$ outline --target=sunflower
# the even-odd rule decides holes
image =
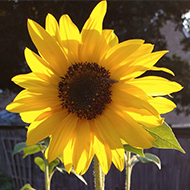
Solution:
[[[13,102],[8,105],[6,109],[12,112],[20,113],[21,117],[24,122],[30,123],[27,133],[26,145],[32,145],[49,136],[50,136],[50,143],[46,153],[47,159],[51,162],[61,154],[65,167],[68,172],[73,168],[78,173],[84,174],[87,170],[95,154],[104,173],[107,174],[112,162],[121,171],[124,167],[124,151],[123,144],[128,144],[134,147],[146,149],[152,147],[152,143],[154,139],[142,126],[153,127],[160,126],[164,119],[159,115],[168,112],[175,108],[175,104],[164,96],[183,89],[178,83],[170,81],[164,78],[155,76],[151,76],[139,77],[148,70],[161,70],[173,74],[172,71],[165,68],[158,68],[153,65],[168,51],[163,51],[153,52],[153,45],[146,43],[141,39],[129,40],[119,43],[118,39],[113,30],[107,29],[102,29],[102,24],[107,8],[107,2],[101,0],[93,10],[80,32],[67,14],[62,15],[58,23],[52,15],[48,14],[46,18],[45,29],[35,22],[28,18],[28,28],[30,36],[38,51],[39,55],[26,48],[24,53],[27,62],[32,72],[15,76],[12,80],[18,85],[24,88],[16,97]]]

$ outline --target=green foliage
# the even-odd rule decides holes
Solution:
[[[45,150],[45,148],[39,143],[34,145],[28,146],[27,147],[25,142],[21,142],[17,144],[16,144],[13,151],[13,155],[14,155],[22,151],[23,151],[24,155],[23,158],[24,158],[29,155],[34,154],[43,150]]]
[[[125,150],[131,152],[135,154],[137,154],[141,156],[144,156],[143,149],[133,147],[127,144],[125,144],[124,147]]]
[[[135,155],[131,158],[131,162],[130,167],[132,168],[135,164],[139,162],[144,163],[149,163],[151,162],[155,164],[155,166],[156,164],[158,168],[161,169],[161,162],[159,158],[155,155],[150,153],[145,153],[143,157],[139,155]]]
[[[158,168],[161,169],[161,162],[159,158],[155,155],[150,153],[145,153],[144,155],[146,156],[143,157],[138,155],[136,156],[139,161],[143,163],[148,163],[152,162],[157,165]]]
[[[155,148],[168,149],[175,149],[181,151],[182,153],[186,153],[185,152],[180,145],[177,140],[172,130],[166,122],[164,122],[161,126],[153,128],[150,128],[143,126],[155,139],[152,143]]]
[[[25,184],[20,190],[35,190],[34,187],[33,189],[29,183]]]
[[[27,147],[25,142],[21,142],[19,143],[14,146],[13,155],[14,155],[22,151],[23,151],[23,149]]]
[[[44,159],[43,159],[40,157],[35,157],[34,161],[39,167],[41,171],[45,172],[45,163]],[[50,175],[52,173],[54,168],[60,163],[58,159],[56,159],[50,163],[48,163],[49,173]]]
[[[35,157],[34,161],[39,167],[44,173],[45,171],[45,164],[44,160],[40,157]]]
[[[36,145],[29,146],[23,149],[24,157],[23,155],[24,158],[29,155],[34,154],[41,151],[42,150],[44,150],[43,146],[35,144]]]
[[[49,174],[51,174],[54,168],[60,163],[58,159],[55,159],[55,160],[48,164],[49,170]]]

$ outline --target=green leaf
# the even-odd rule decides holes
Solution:
[[[55,166],[56,166],[60,163],[58,159],[55,159],[55,160],[48,164],[49,170],[49,174],[51,174],[51,173]]]
[[[35,190],[34,187],[33,189],[29,183],[25,184],[20,190]]]
[[[125,144],[124,147],[125,150],[139,155],[142,156],[144,156],[143,149],[133,147],[127,144]]]
[[[42,145],[38,144],[29,146],[26,145],[26,142],[22,142],[17,144],[16,144],[13,151],[13,155],[14,155],[22,151],[23,151],[24,155],[23,157],[25,158],[27,155],[30,155],[38,152],[45,149]]]
[[[155,155],[150,153],[145,153],[145,155],[144,153],[145,157],[140,157],[142,156],[136,155],[136,156],[139,161],[143,163],[147,163],[152,162],[157,165],[158,168],[161,169],[161,162],[159,158]]]
[[[24,158],[28,155],[34,154],[42,150],[42,146],[40,145],[35,145],[37,144],[33,145],[27,147],[23,149],[24,156],[22,157]]]
[[[13,155],[14,155],[20,152],[25,148],[27,147],[25,142],[21,142],[19,143],[14,146]]]
[[[76,173],[73,169],[72,169],[70,173],[74,174],[77,178],[81,180],[86,186],[87,184],[87,183],[83,177],[81,175],[77,174]],[[59,166],[61,167],[56,167],[56,169],[60,172],[64,174],[68,173],[67,172],[64,166]]]
[[[34,161],[39,167],[44,173],[45,171],[45,165],[44,160],[40,157],[35,157]]]
[[[155,148],[168,149],[175,149],[181,151],[182,153],[186,153],[185,152],[180,145],[177,140],[172,130],[166,122],[164,122],[161,126],[153,128],[150,128],[143,126],[155,139],[152,143]]]

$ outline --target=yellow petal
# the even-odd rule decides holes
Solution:
[[[104,29],[102,32],[102,34],[107,41],[107,43],[110,47],[111,48],[118,44],[119,41],[118,38],[115,34],[113,30],[108,29]]]
[[[34,121],[36,118],[37,117],[44,111],[39,110],[41,111],[37,110],[39,111],[32,111],[24,112],[20,113],[20,114],[22,121],[27,122],[25,123],[30,123]]]
[[[109,144],[103,143],[95,136],[97,135],[94,135],[93,143],[94,151],[95,155],[96,155],[99,162],[102,170],[105,175],[107,174],[110,168],[112,159],[112,154],[110,149],[108,145]]]
[[[90,152],[92,148],[91,134],[89,122],[86,120],[80,120],[78,123],[78,125],[75,133],[74,142],[73,161],[74,169],[78,175],[82,171],[87,169],[85,168],[89,159],[92,160],[92,156],[91,159],[89,156],[91,155]]]
[[[127,93],[140,98],[146,100],[151,98],[141,89],[135,86],[128,83],[124,83],[121,81],[120,80],[117,84],[112,86],[112,90],[115,92],[119,91],[123,91]]]
[[[112,106],[108,106],[110,107],[106,109],[104,113],[106,116],[114,126],[117,126],[115,128],[122,139],[123,139],[129,144],[132,146],[144,148],[149,148],[153,146],[151,143],[154,139],[147,131],[132,118],[126,113],[125,114],[121,108],[120,112],[116,105],[114,107],[112,103]]]
[[[68,15],[64,14],[65,15],[62,15],[59,21],[60,29],[61,45],[64,50],[66,53],[68,58],[71,63],[74,63],[79,61],[78,58],[78,48],[80,40],[80,33],[78,29],[74,23],[72,21]]]
[[[175,107],[176,109],[176,105],[170,100],[166,98],[162,97],[156,97],[151,99],[150,98],[149,102],[152,106],[156,108],[160,114],[164,114],[169,112],[173,110]]]
[[[66,73],[67,69],[70,65],[67,58],[64,54],[59,45],[49,33],[46,32],[40,25],[33,21],[29,19],[28,20],[28,30],[32,40],[35,45],[42,56],[48,63],[50,65],[54,68],[59,75],[60,76],[62,76]]]
[[[64,148],[63,150],[62,157],[65,168],[69,174],[71,170],[73,165],[73,159],[72,161],[73,157],[73,148],[74,150],[73,143],[73,138],[71,137],[67,144]]]
[[[102,35],[101,35],[96,43],[97,43],[95,49],[97,50],[95,50],[93,55],[91,59],[92,59],[93,62],[99,63],[99,65],[101,65],[101,61],[99,60],[103,59],[103,58],[106,54],[106,53],[110,48],[114,46],[114,43],[118,43],[116,41],[116,37],[114,36],[116,36],[113,31],[114,30],[103,30]],[[104,66],[103,64],[102,66]]]
[[[36,54],[29,49],[27,48],[26,47],[24,52],[27,63],[32,71],[34,72],[46,74],[46,75],[50,75],[50,73],[54,72],[54,69],[49,65],[48,64],[46,61]]]
[[[131,63],[136,59],[147,54],[149,54],[153,51],[154,45],[147,43],[143,44],[134,52],[134,53],[129,56],[127,62],[124,64],[128,64]]]
[[[123,49],[123,56],[118,57],[118,59],[115,59],[115,64],[114,62],[111,66],[114,68],[110,68],[111,74],[112,72],[112,77],[117,78],[115,79],[120,79],[123,72],[125,72],[127,68],[127,71],[132,68],[129,66],[138,58],[142,56],[144,56],[151,53],[153,49],[154,46],[151,44],[141,44],[145,41],[141,40],[129,40],[125,42],[130,42],[132,48],[132,44],[134,48],[134,51],[131,52],[127,50]],[[131,54],[126,54],[125,56],[125,51],[129,52]],[[139,69],[135,67],[134,67],[133,69]],[[144,68],[145,70],[148,68]],[[132,74],[134,73],[131,73],[128,75]],[[115,56],[119,56],[119,53],[118,55]],[[135,47],[136,44],[136,49]],[[118,64],[117,62],[118,60]],[[140,46],[137,46],[138,45]],[[128,57],[125,57],[126,56]]]
[[[93,55],[96,50],[96,46],[102,33],[102,30],[103,20],[106,13],[107,7],[107,2],[105,1],[101,1],[93,10],[90,16],[87,20],[82,29],[81,36],[81,43],[79,48],[79,52],[80,60],[84,62],[86,61],[89,62],[93,62]]]
[[[39,116],[35,118],[35,121],[39,121],[43,120],[47,118],[51,115],[58,111],[61,111],[61,109],[59,110],[54,109],[56,110],[54,110],[50,108],[47,108],[42,111],[44,112],[39,115],[37,115]],[[65,111],[66,110],[62,111],[65,112]]]
[[[45,90],[49,92],[50,93],[57,93],[57,83],[56,85],[52,85],[52,84],[41,79],[37,77],[36,76],[34,73],[30,73],[26,74],[21,74],[16,76],[12,78],[12,81],[16,84],[24,88],[28,89],[28,91],[33,91],[37,93],[43,92]],[[47,75],[46,78],[48,77]],[[51,80],[50,78],[49,80]],[[40,92],[39,90],[40,88]]]
[[[174,76],[176,75],[170,70],[166,68],[162,67],[157,67],[153,66],[150,70],[157,71],[162,71],[170,74]]]
[[[32,123],[36,118],[40,116],[40,115],[45,113],[48,112],[49,114],[46,115],[46,117],[41,118],[44,119],[48,117],[50,113],[49,113],[50,109],[51,108],[47,108],[43,110],[32,111],[24,112],[20,113],[21,118],[24,122],[28,123]],[[39,119],[38,121],[40,121]]]
[[[149,95],[153,96],[157,96],[168,95],[174,92],[180,91],[183,87],[179,84],[175,82],[167,80],[167,79],[161,77],[151,76],[146,76],[148,77],[144,77],[133,80],[128,82],[128,83],[138,87],[139,88],[143,89],[143,91]]]
[[[81,175],[85,174],[89,167],[91,163],[94,156],[94,150],[92,146],[94,145],[92,144],[91,143],[90,151],[88,157],[88,161],[87,159],[86,165],[81,171]],[[91,140],[91,142],[92,142],[92,141]]]
[[[31,97],[33,96],[29,93],[28,92],[27,90],[22,90],[14,99],[13,101],[15,101],[26,98]]]
[[[80,33],[76,25],[75,25],[67,14],[63,14],[65,15],[62,15],[59,21],[60,31],[61,40],[65,41],[66,40],[73,40],[80,41]]]
[[[17,113],[24,112],[40,110],[42,110],[49,107],[54,108],[58,106],[62,106],[60,105],[60,101],[58,97],[54,97],[54,94],[46,94],[48,93],[40,94],[33,94],[26,91],[23,92],[17,95],[18,97],[15,98],[14,102],[11,103],[5,108],[9,111]],[[41,103],[36,103],[36,102],[40,102]]]
[[[46,21],[45,26],[46,31],[52,36],[54,37],[57,42],[61,42],[60,41],[59,29],[58,24],[54,16],[49,13],[48,14],[46,17]]]
[[[108,51],[106,55],[104,60],[101,61],[105,63],[100,63],[101,65],[104,64],[106,68],[111,69],[115,67],[118,67],[127,61],[128,57],[132,54],[143,44],[144,40],[129,40],[125,41],[116,45]],[[112,74],[114,74],[113,72]]]
[[[65,117],[66,113],[67,112],[58,112],[51,115],[51,116],[44,120],[40,121],[36,121],[34,122],[28,127],[27,138],[26,144],[29,146],[34,144],[44,139],[49,136],[55,131],[56,131],[64,117]]]
[[[153,66],[167,51],[159,51],[161,52],[156,52],[149,54],[147,54],[136,59],[136,60],[129,64],[124,65],[116,70],[114,73],[114,76],[117,78],[121,78],[123,80],[129,80],[129,79],[137,77],[141,75],[148,70],[150,70]]]
[[[27,81],[28,79],[28,81],[32,80],[41,83],[39,82],[44,82],[44,81],[36,77],[37,76],[33,73],[30,73],[26,74],[22,74],[15,76],[11,79],[15,84],[19,85],[24,88],[26,87],[22,86],[22,83]]]
[[[147,127],[155,127],[160,126],[163,122],[164,119],[160,117],[161,116],[156,117],[149,112],[145,110],[143,110],[132,108],[127,108],[126,113],[132,117],[135,121],[146,126]]]
[[[162,124],[163,120],[159,115],[154,115],[150,112],[145,109],[141,109],[132,107],[129,107],[125,108],[127,113],[134,119],[138,122],[142,124],[146,124],[147,127],[153,127],[158,126]],[[159,114],[161,110],[157,108],[154,104],[151,104],[151,102],[152,98],[146,94],[143,90],[133,85],[126,83],[116,83],[118,84],[113,86],[115,92],[116,91],[123,91],[140,98],[141,99],[147,102],[155,108]],[[166,110],[169,110],[169,106],[168,109]]]
[[[120,140],[120,138],[112,124],[104,115],[99,116],[95,121],[94,119],[94,131],[96,131],[96,134],[99,134],[100,138],[105,142],[108,144],[111,149],[122,148],[123,146]]]
[[[138,58],[133,62],[129,65],[132,66],[143,65],[147,67],[147,68],[151,68],[162,56],[168,52],[169,51],[156,51],[158,52],[154,52],[149,54],[145,54],[145,55]]]
[[[113,101],[114,102],[126,108],[126,109],[129,108],[134,108],[141,109],[149,111],[149,112],[157,117],[159,116],[159,114],[155,108],[150,105],[147,101],[125,92],[117,90],[119,91],[115,92],[113,91],[112,99]]]
[[[47,77],[49,76],[44,77],[46,78],[46,81],[43,80],[37,77],[36,74],[32,73],[27,73],[29,74],[24,74],[18,75],[12,78],[12,81],[16,84],[22,87],[27,89],[28,92],[33,92],[37,94],[45,94],[46,97],[47,95],[51,96],[53,100],[54,98],[56,101],[58,94],[58,89],[57,91],[58,82],[60,81],[58,81],[54,84],[49,83],[50,80],[51,82],[51,79],[54,81],[55,81],[55,78],[52,77],[52,78]]]
[[[83,34],[83,30],[97,30],[101,35],[102,31],[103,20],[107,10],[107,2],[104,0],[100,2],[99,2],[93,10],[90,15],[83,27],[82,32]]]
[[[60,124],[57,128],[57,129],[52,135],[49,147],[48,156],[48,161],[50,162],[57,158],[63,151],[63,150],[73,135],[75,129],[77,125],[78,118],[77,117],[72,115],[73,114],[67,114],[65,118],[64,117],[62,121]]]
[[[111,150],[112,154],[112,160],[117,169],[121,171],[124,169],[124,154],[125,152],[123,148],[119,149]]]

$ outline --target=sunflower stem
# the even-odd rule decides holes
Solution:
[[[104,190],[105,182],[105,176],[102,171],[101,167],[98,160],[96,156],[94,156],[94,180],[95,190]]]
[[[49,171],[48,160],[44,158],[45,168],[45,173],[44,171],[45,177],[45,190],[50,190],[50,180]]]
[[[130,190],[131,180],[131,172],[132,170],[130,161],[131,155],[130,151],[129,153],[128,151],[126,154],[126,177],[125,186],[125,190]]]

